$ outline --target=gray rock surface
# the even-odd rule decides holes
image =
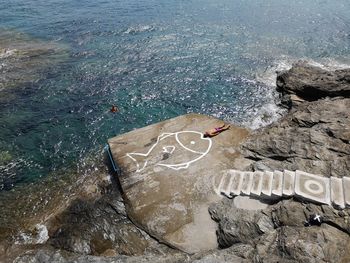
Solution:
[[[291,70],[280,73],[276,83],[285,103],[290,108],[290,112],[278,122],[254,132],[242,146],[243,155],[254,162],[250,165],[252,170],[301,170],[327,177],[332,176],[339,177],[350,176],[350,106],[349,89],[350,70],[345,70],[330,72],[303,64],[297,64]],[[321,206],[307,203],[301,203],[300,200],[287,199],[262,210],[254,212],[234,209],[230,200],[211,207],[210,212],[219,225],[218,238],[220,244],[226,247],[238,243],[248,243],[255,248],[250,258],[262,262],[349,262],[349,210],[339,211],[324,205]],[[259,230],[257,218],[261,217],[262,213],[272,220],[273,228],[263,232]],[[319,226],[304,227],[304,222],[313,214],[318,214],[324,217],[324,222]],[[213,208],[217,214],[212,214]]]
[[[227,199],[219,203],[213,204],[209,209],[213,219],[218,222],[218,241],[221,247],[228,247],[240,245],[248,246],[251,249],[246,249],[247,253],[242,254],[242,250],[234,252],[235,254],[255,262],[346,262],[350,255],[348,251],[348,244],[350,240],[348,225],[349,215],[343,212],[340,217],[340,212],[336,212],[332,209],[315,205],[305,204],[291,200],[285,200],[272,205],[265,209],[252,211],[236,208],[233,204],[233,200]],[[305,227],[304,222],[310,215],[315,213],[322,214],[325,218],[325,222],[320,226]]]
[[[336,98],[323,98],[315,101],[305,102],[294,108],[280,121],[261,130],[256,131],[242,147],[243,154],[248,158],[254,160],[253,168],[256,170],[271,170],[275,169],[280,170],[286,169],[291,170],[301,170],[316,174],[339,177],[348,176],[350,168],[350,98],[338,97]],[[306,78],[321,79],[325,71],[315,68],[315,72],[310,73],[312,67],[306,67],[307,70],[302,71],[299,64],[296,69],[292,68],[289,72],[285,72],[281,73],[285,82],[285,87],[294,87],[295,78],[297,78],[297,72],[301,71],[300,78]],[[342,90],[347,89],[343,79],[348,79],[350,72],[345,70],[337,77],[333,76],[337,73],[331,73],[334,79],[334,83],[329,86],[337,90]],[[315,85],[311,90],[317,98],[319,91]],[[322,86],[318,89],[322,90],[326,88]],[[308,91],[308,85],[303,88]],[[338,81],[341,88],[337,88]],[[344,94],[340,92],[336,95]]]
[[[186,254],[181,253],[162,255],[128,256],[123,256],[121,255],[113,257],[95,256],[91,256],[87,255],[83,256],[75,254],[68,253],[64,251],[49,249],[51,248],[44,248],[36,250],[32,250],[16,258],[15,263],[25,263],[29,262],[34,263],[50,262],[61,263],[130,263],[143,263],[147,262],[162,263],[235,263],[249,263],[252,261],[250,260],[236,255],[237,251],[249,248],[243,245],[244,246],[234,247],[224,250],[217,250],[202,254],[198,254],[190,256]]]
[[[313,101],[326,97],[350,97],[350,69],[345,69],[333,71],[329,71],[309,65],[305,62],[299,62],[293,66],[291,70],[280,72],[277,77],[277,87],[280,92],[281,90],[282,95],[292,94],[296,95],[304,100]]]
[[[136,255],[143,254],[153,240],[146,234],[134,226],[125,216],[118,214],[113,203],[103,200],[99,200],[95,202],[88,202],[81,200],[77,200],[61,215],[55,220],[59,221],[59,225],[50,240],[50,244],[57,248],[81,254],[86,254],[99,255],[107,253],[111,254]]]

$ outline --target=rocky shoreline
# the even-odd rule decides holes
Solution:
[[[34,245],[20,245],[9,247],[0,247],[8,257],[8,262],[170,262],[330,262],[350,262],[350,230],[350,213],[349,209],[337,210],[325,205],[317,205],[290,199],[268,204],[266,208],[259,210],[246,210],[236,207],[233,199],[225,198],[209,206],[209,213],[218,226],[217,237],[220,249],[189,255],[161,244],[131,223],[126,214],[118,187],[118,183],[113,179],[110,184],[102,186],[94,198],[78,197],[59,213],[44,222],[48,229],[49,240],[45,243]],[[241,146],[241,152],[245,162],[235,162],[233,169],[257,171],[274,170],[301,170],[329,177],[350,176],[350,69],[329,72],[301,62],[294,65],[292,69],[278,73],[277,88],[282,97],[282,106],[288,109],[288,114],[276,123],[252,132],[249,138]],[[314,213],[323,216],[323,223],[319,226],[304,226],[305,221]]]

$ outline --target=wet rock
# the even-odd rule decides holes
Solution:
[[[0,91],[15,87],[27,83],[31,83],[43,77],[43,73],[55,64],[68,58],[68,54],[64,48],[56,43],[37,40],[25,34],[13,31],[5,30],[1,29],[0,32]],[[0,96],[0,100],[5,100],[4,96]]]
[[[6,165],[8,163],[12,160],[12,157],[8,151],[0,151],[0,166]]]

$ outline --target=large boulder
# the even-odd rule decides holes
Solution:
[[[305,100],[310,101],[318,100],[318,99],[326,97],[350,97],[350,69],[346,69],[331,71],[329,71],[300,62],[293,66],[290,70],[280,72],[277,77],[277,89],[282,92],[283,95],[289,94],[293,94]]]
[[[276,169],[302,170],[316,174],[341,177],[348,175],[350,170],[350,120],[348,116],[350,116],[350,91],[350,69],[328,71],[302,63],[298,63],[289,70],[279,73],[277,80],[277,87],[284,97],[284,101],[292,107],[289,113],[280,121],[262,129],[256,131],[242,147],[245,156],[255,161],[253,169],[271,170]]]
[[[297,110],[293,110],[279,122],[263,129],[256,131],[242,147],[242,151],[246,157],[255,161],[253,167],[257,170],[301,170],[316,174],[327,176],[343,177],[349,174],[350,166],[350,118],[350,99],[334,99],[324,99],[312,102],[306,102],[299,106]]]

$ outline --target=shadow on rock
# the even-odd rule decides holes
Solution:
[[[146,233],[136,227],[126,216],[125,209],[121,197],[109,194],[96,201],[76,200],[60,215],[56,216],[50,225],[49,230],[52,234],[49,243],[56,248],[62,249],[80,254],[86,254],[112,256],[120,254],[125,255],[139,255],[143,254],[153,246],[159,245],[158,243],[150,238]]]

